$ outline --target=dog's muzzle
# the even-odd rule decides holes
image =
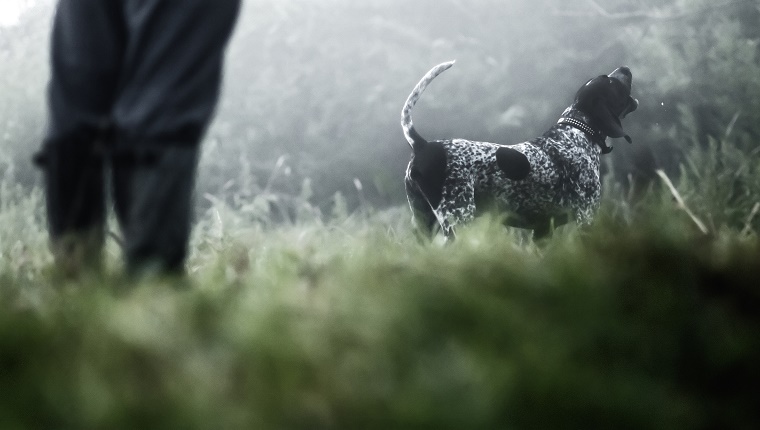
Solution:
[[[624,84],[630,91],[632,83],[632,74],[629,68],[625,66],[623,66],[616,69],[610,74],[607,76],[617,80]]]
[[[623,84],[630,95],[632,84],[632,73],[629,67],[623,66],[616,69],[608,75],[608,77],[616,80]],[[638,100],[629,96],[628,98],[628,102],[625,107],[621,112],[619,116],[621,119],[638,108],[639,104]]]

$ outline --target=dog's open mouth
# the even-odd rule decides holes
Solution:
[[[620,118],[624,118],[629,114],[637,109],[639,105],[639,101],[632,97],[628,97],[630,98],[629,102],[626,107],[621,113]]]

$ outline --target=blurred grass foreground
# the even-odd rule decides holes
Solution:
[[[598,221],[588,231],[564,226],[547,243],[536,244],[522,232],[503,228],[496,219],[482,219],[465,229],[453,244],[421,243],[412,234],[406,209],[349,213],[338,209],[330,216],[313,216],[304,200],[300,218],[291,224],[269,225],[254,204],[235,206],[226,199],[216,200],[198,222],[190,262],[191,288],[179,291],[157,281],[130,289],[118,275],[119,246],[108,242],[109,275],[73,283],[58,282],[50,274],[40,190],[29,193],[6,180],[0,188],[0,428],[256,428],[269,429],[450,428],[751,429],[760,426],[760,244],[757,233],[758,168],[757,164],[714,147],[695,152],[701,169],[683,168],[677,191],[655,185],[639,200],[628,199],[610,185]],[[710,160],[730,169],[710,172]],[[674,191],[692,215],[674,202]]]

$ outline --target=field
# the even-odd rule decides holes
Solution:
[[[421,242],[414,238],[405,208],[348,212],[338,203],[333,214],[318,217],[305,199],[294,223],[270,224],[255,204],[235,205],[235,198],[215,199],[198,221],[194,237],[189,280],[181,285],[159,281],[133,285],[120,277],[118,244],[108,241],[109,273],[72,282],[59,281],[51,272],[39,189],[29,192],[6,181],[1,188],[0,248],[0,428],[623,428],[664,428],[671,429],[754,428],[760,423],[759,367],[760,247],[757,232],[757,166],[738,159],[745,166],[707,180],[684,167],[676,193],[686,206],[680,208],[671,190],[655,181],[640,200],[632,200],[610,184],[598,221],[589,229],[562,226],[550,240],[536,244],[523,231],[503,229],[496,218],[484,218],[462,231],[455,243]],[[741,183],[749,190],[724,207],[717,199],[721,187]],[[692,155],[729,164],[731,156],[714,147]],[[699,172],[713,175],[703,162]]]
[[[55,0],[24,0],[27,9],[16,24],[0,28],[0,429],[368,429],[760,429],[760,217],[760,8],[755,0],[600,0],[577,2],[558,0],[319,0],[246,0],[227,58],[224,89],[216,118],[206,135],[198,180],[198,210],[186,280],[156,280],[136,284],[123,278],[117,225],[106,243],[107,271],[67,282],[56,275],[48,247],[40,175],[28,161],[44,137],[50,26]],[[399,111],[412,86],[430,66],[455,58],[458,65],[435,82],[415,110],[415,122],[429,139],[457,137],[512,144],[540,134],[553,124],[583,81],[624,64],[631,66],[639,109],[624,120],[634,144],[610,140],[616,151],[604,158],[604,192],[602,209],[591,227],[562,226],[550,239],[535,243],[527,232],[504,228],[495,214],[458,231],[456,242],[418,241],[411,227],[401,179],[410,153],[399,128]]]

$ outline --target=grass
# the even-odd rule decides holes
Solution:
[[[51,278],[39,189],[30,193],[5,182],[0,189],[0,428],[261,428],[265,429],[398,428],[499,428],[670,429],[757,428],[759,420],[760,347],[760,243],[751,213],[753,194],[725,211],[692,193],[710,185],[685,173],[678,192],[695,217],[709,220],[706,235],[674,202],[670,190],[654,188],[642,201],[633,203],[608,196],[596,223],[586,231],[570,226],[561,228],[550,241],[537,245],[519,231],[505,229],[487,217],[462,230],[457,242],[424,244],[413,238],[405,208],[350,214],[340,209],[325,222],[306,209],[293,223],[274,225],[262,222],[261,205],[228,205],[218,198],[198,221],[189,262],[192,287],[180,292],[165,282],[148,283],[129,289],[119,273],[117,244],[108,243],[109,274],[66,284]]]

